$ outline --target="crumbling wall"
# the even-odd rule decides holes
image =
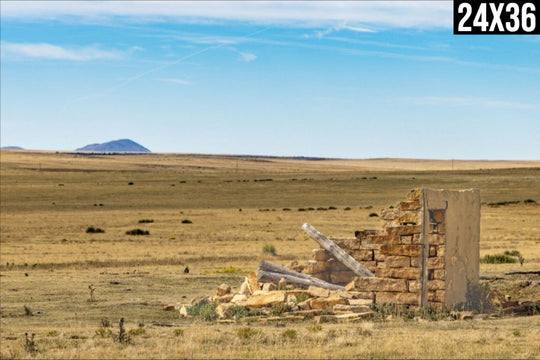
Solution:
[[[478,256],[480,205],[479,191],[475,190],[459,191],[416,189],[410,192],[407,199],[381,212],[381,217],[384,222],[383,231],[371,230],[356,231],[355,238],[345,239],[333,239],[339,246],[373,273],[376,277],[355,277],[354,273],[337,261],[325,249],[313,249],[312,260],[301,270],[305,273],[332,283],[347,285],[347,289],[366,293],[364,298],[370,298],[375,303],[391,303],[411,306],[450,307],[466,300],[470,290],[478,281]]]

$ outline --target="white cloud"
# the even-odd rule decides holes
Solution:
[[[188,81],[183,79],[177,78],[162,78],[160,79],[156,79],[160,81],[173,83],[183,85],[188,85],[191,83]]]
[[[84,61],[100,59],[113,59],[120,58],[122,54],[116,51],[108,51],[99,49],[95,47],[77,47],[69,48],[46,43],[15,43],[2,41],[1,44],[2,57],[11,56],[18,56],[33,58],[80,61]]]
[[[251,62],[258,58],[257,57],[257,56],[251,53],[239,52],[241,53],[239,53],[243,61],[247,62]]]
[[[533,104],[522,103],[507,101],[483,98],[467,97],[412,97],[408,98],[402,98],[399,100],[410,104],[430,106],[443,106],[466,107],[478,107],[478,106],[490,108],[511,109],[532,109],[538,107]]]
[[[227,20],[242,21],[256,24],[277,25],[296,27],[328,27],[346,23],[351,31],[364,30],[364,26],[387,28],[397,27],[406,28],[452,28],[452,1],[302,1],[298,2],[276,1],[240,1],[236,2],[220,1],[57,1],[3,1],[2,6],[2,18],[61,19],[67,17],[77,17],[97,21],[106,20],[111,17],[135,18],[139,21],[156,21],[164,18],[190,22],[223,21]]]

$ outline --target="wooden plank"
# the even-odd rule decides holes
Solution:
[[[287,283],[294,284],[305,285],[309,286],[311,285],[332,290],[344,290],[344,287],[339,285],[329,283],[320,279],[304,274],[276,265],[263,261],[259,265],[257,273],[258,280],[261,282],[273,282],[277,283],[282,277],[286,279]]]
[[[332,254],[333,257],[344,265],[349,269],[359,276],[368,277],[374,277],[374,274],[370,271],[348,254],[333,241],[329,239],[309,224],[305,223],[302,227],[303,230],[323,248]]]

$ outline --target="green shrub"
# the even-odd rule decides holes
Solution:
[[[289,208],[284,208],[281,210],[286,211],[291,211],[291,209]]]
[[[304,208],[299,208],[298,211],[302,211],[302,212],[307,210]]]
[[[293,329],[288,329],[282,332],[282,337],[287,340],[293,340],[297,338],[297,331]]]
[[[179,328],[177,330],[176,328],[173,332],[175,336],[183,336],[184,334],[184,330]]]
[[[146,333],[146,331],[143,327],[139,327],[135,329],[131,329],[128,331],[128,335],[133,336],[131,335],[135,336],[138,335],[142,335]]]
[[[144,230],[137,228],[138,229],[134,229],[127,231],[126,230],[126,235],[150,235],[150,234],[148,230]]]
[[[350,211],[351,209],[352,208],[348,206],[343,209],[346,211]]]
[[[333,206],[329,206],[328,209],[329,210],[337,210],[337,208]]]
[[[536,203],[536,201],[532,199],[527,199],[522,202],[526,203]]]
[[[517,257],[521,256],[520,252],[516,250],[514,250],[508,251],[508,250],[504,252],[504,255],[512,256]]]
[[[185,219],[180,222],[183,224],[190,224],[194,223],[192,221],[188,219]]]
[[[203,300],[195,304],[188,308],[188,314],[193,316],[197,316],[206,321],[213,321],[217,318],[216,309],[216,304]]]
[[[481,263],[490,264],[497,264],[512,263],[516,263],[519,261],[518,260],[511,256],[506,254],[502,254],[490,255],[488,254],[481,258],[480,261]]]
[[[373,212],[369,214],[369,217],[376,217],[380,216],[376,213]]]
[[[249,339],[258,334],[259,334],[259,331],[254,329],[250,327],[242,327],[236,330],[236,332],[238,337],[242,339]]]
[[[137,222],[141,223],[152,223],[155,221],[152,219],[142,219]]]
[[[106,232],[104,230],[100,228],[96,228],[92,226],[90,226],[86,229],[86,233],[102,233]]]
[[[308,330],[311,332],[315,333],[321,331],[322,331],[322,326],[319,324],[312,323],[309,327]]]
[[[292,311],[292,309],[290,305],[284,303],[280,303],[271,308],[271,312],[273,316],[279,316],[285,313]]]
[[[263,247],[263,253],[268,254],[272,254],[270,255],[276,256],[276,250],[274,246],[275,245],[269,244],[265,244]]]
[[[95,336],[98,337],[104,338],[108,338],[113,336],[113,333],[111,329],[103,327],[99,327],[95,332]]]

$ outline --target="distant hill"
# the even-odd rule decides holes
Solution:
[[[25,150],[21,147],[17,146],[3,146],[5,147],[1,147],[1,149],[6,150]]]
[[[140,152],[138,153],[147,152],[151,152],[150,150],[139,144],[129,139],[121,139],[99,144],[90,144],[75,150],[80,151],[91,151],[114,152]]]

